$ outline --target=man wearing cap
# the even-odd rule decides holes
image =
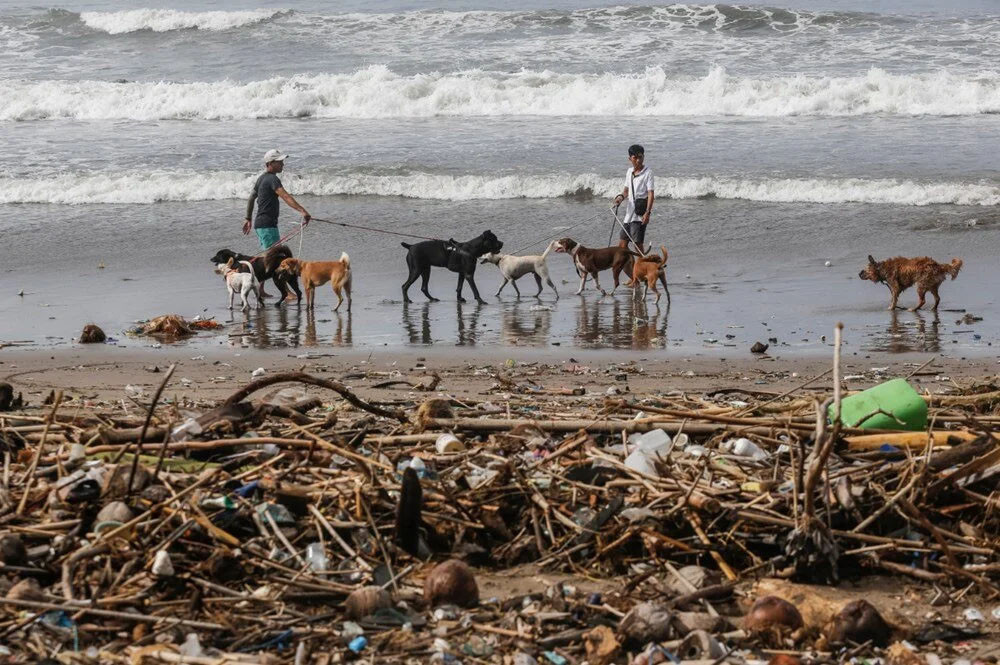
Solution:
[[[620,235],[619,247],[627,247],[630,240],[634,241],[637,249],[642,253],[645,233],[654,201],[654,178],[651,169],[644,165],[644,147],[635,143],[628,148],[628,156],[631,167],[626,171],[625,186],[623,192],[615,197],[613,205],[618,206],[627,198],[628,203],[624,220],[624,228]]]
[[[273,148],[264,155],[266,171],[256,181],[247,203],[246,215],[243,226],[243,234],[248,235],[252,227],[255,231],[262,249],[268,249],[279,241],[278,223],[279,209],[278,198],[282,199],[303,216],[303,226],[311,220],[310,214],[284,189],[277,174],[282,172],[284,161],[288,156]],[[257,205],[257,215],[253,218],[253,212],[255,201]]]

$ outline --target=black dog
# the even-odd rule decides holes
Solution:
[[[493,252],[499,252],[503,245],[491,231],[487,230],[472,240],[462,243],[454,241],[430,240],[414,244],[401,243],[408,251],[406,258],[409,274],[407,281],[402,286],[403,298],[405,302],[411,302],[408,296],[408,289],[419,276],[422,280],[421,290],[430,301],[437,301],[428,291],[428,283],[431,267],[445,267],[458,274],[457,298],[459,302],[465,302],[462,293],[465,280],[468,280],[476,299],[480,303],[486,303],[481,297],[474,281],[474,273],[480,256]]]
[[[272,279],[279,290],[281,295],[274,307],[279,307],[288,295],[288,286],[301,301],[301,293],[296,275],[277,273],[277,269],[283,260],[287,258],[292,258],[292,251],[285,245],[274,245],[263,256],[253,257],[235,252],[228,249],[221,249],[211,258],[212,264],[227,263],[234,258],[234,265],[241,272],[245,272],[247,268],[239,262],[244,261],[250,262],[254,269],[255,275],[260,286],[260,291],[263,292],[263,284],[266,279]]]

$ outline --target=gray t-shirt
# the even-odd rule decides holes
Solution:
[[[276,174],[266,172],[259,177],[255,184],[254,189],[256,193],[257,212],[254,221],[254,228],[273,228],[278,226],[279,206],[279,198],[275,191],[283,185]]]

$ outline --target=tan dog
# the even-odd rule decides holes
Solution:
[[[315,304],[315,288],[330,281],[334,292],[338,299],[338,303],[334,310],[338,311],[344,299],[341,291],[346,292],[347,304],[347,311],[351,312],[351,274],[350,259],[347,253],[343,252],[339,261],[305,261],[293,258],[288,258],[283,260],[276,272],[285,275],[295,275],[300,276],[306,293],[307,309],[313,309]]]
[[[867,266],[859,272],[859,279],[885,283],[890,289],[891,297],[890,310],[896,309],[899,296],[902,292],[913,285],[917,285],[918,304],[909,311],[916,311],[925,304],[925,295],[928,291],[936,298],[932,309],[936,311],[940,302],[938,291],[940,285],[949,274],[954,281],[963,265],[962,259],[954,258],[949,265],[938,263],[929,257],[908,258],[898,257],[878,262],[869,254]]]
[[[640,282],[644,282],[643,300],[648,295],[648,291],[651,287],[656,294],[656,302],[659,302],[661,295],[657,287],[657,281],[661,282],[667,295],[669,307],[671,300],[665,275],[665,271],[668,253],[665,247],[661,246],[662,257],[650,254],[634,260],[631,283],[629,284],[634,288],[633,295]]]

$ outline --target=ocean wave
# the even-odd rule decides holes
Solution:
[[[92,29],[114,35],[129,33],[146,30],[154,32],[165,32],[177,30],[194,29],[210,31],[222,31],[257,24],[285,13],[288,10],[263,9],[240,11],[205,11],[199,12],[144,8],[140,9],[106,12],[82,12],[79,16],[81,22]]]
[[[920,182],[905,180],[849,178],[804,178],[658,177],[656,181],[656,194],[677,199],[717,198],[769,202],[835,204],[860,203],[922,206],[936,204],[972,206],[1000,206],[1000,186],[986,183]],[[320,171],[303,175],[284,174],[285,186],[297,195],[358,195],[437,200],[506,200],[522,198],[609,198],[622,189],[621,179],[594,174],[458,175],[424,172],[386,174],[326,172]],[[0,203],[95,204],[144,204],[169,201],[190,201],[243,199],[248,195],[256,176],[238,172],[157,171],[153,172],[74,174],[0,179]]]
[[[748,78],[729,75],[723,68],[713,68],[705,77],[674,77],[661,67],[652,67],[639,74],[581,74],[523,71],[512,74],[476,71],[447,74],[397,75],[384,66],[373,66],[348,74],[303,75],[244,83],[230,82],[171,83],[75,81],[5,81],[9,93],[0,98],[0,121],[65,118],[84,120],[129,120],[296,118],[376,118],[454,116],[741,116],[748,117],[894,115],[969,115],[1000,112],[1000,72],[985,72],[972,78],[943,72],[928,74],[893,74],[876,68],[860,76],[841,76]]]

